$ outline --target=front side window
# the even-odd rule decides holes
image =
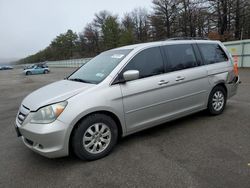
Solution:
[[[164,73],[164,66],[162,56],[159,47],[153,47],[155,48],[151,48],[144,50],[135,56],[126,66],[123,70],[122,73],[123,73],[128,70],[138,70],[139,72],[139,78],[143,78],[152,76]]]
[[[192,46],[191,44],[179,44],[177,45],[168,45],[163,47],[165,51],[168,61],[169,59],[168,66],[168,72],[176,71],[194,67],[198,66],[197,65],[196,57]]]
[[[105,52],[104,52],[92,59],[87,63],[84,65],[69,77],[68,80],[77,81],[81,82],[97,84],[103,81],[114,69],[129,53],[132,50],[113,50]]]
[[[204,61],[204,62],[206,65],[211,64],[227,61],[228,61],[228,57],[218,44],[198,44],[198,46],[203,57]]]

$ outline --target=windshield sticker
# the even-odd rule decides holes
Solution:
[[[124,57],[124,55],[122,54],[115,54],[111,56],[111,58],[120,59]]]
[[[100,78],[104,77],[104,74],[102,73],[97,73],[96,76],[98,77],[102,77]]]

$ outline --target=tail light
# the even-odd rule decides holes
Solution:
[[[234,61],[232,62],[234,67],[234,72],[235,76],[238,76],[239,75],[238,70],[238,55],[234,55],[236,56],[233,56],[232,60]]]
[[[238,76],[238,64],[236,63],[234,63],[234,72],[235,76]]]

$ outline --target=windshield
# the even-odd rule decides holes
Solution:
[[[131,50],[114,50],[110,51],[104,52],[94,58],[88,62],[79,69],[68,78],[69,80],[82,82],[89,83],[97,84],[104,80],[112,71],[128,54]]]

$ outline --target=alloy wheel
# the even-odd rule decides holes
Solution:
[[[215,111],[220,111],[223,107],[225,101],[224,94],[223,95],[222,91],[216,91],[213,96],[212,101],[212,105]]]
[[[111,131],[109,127],[106,124],[102,123],[98,123],[91,125],[85,132],[83,138],[83,146],[85,149],[87,151],[92,154],[98,154],[102,152],[109,146],[111,139]]]

